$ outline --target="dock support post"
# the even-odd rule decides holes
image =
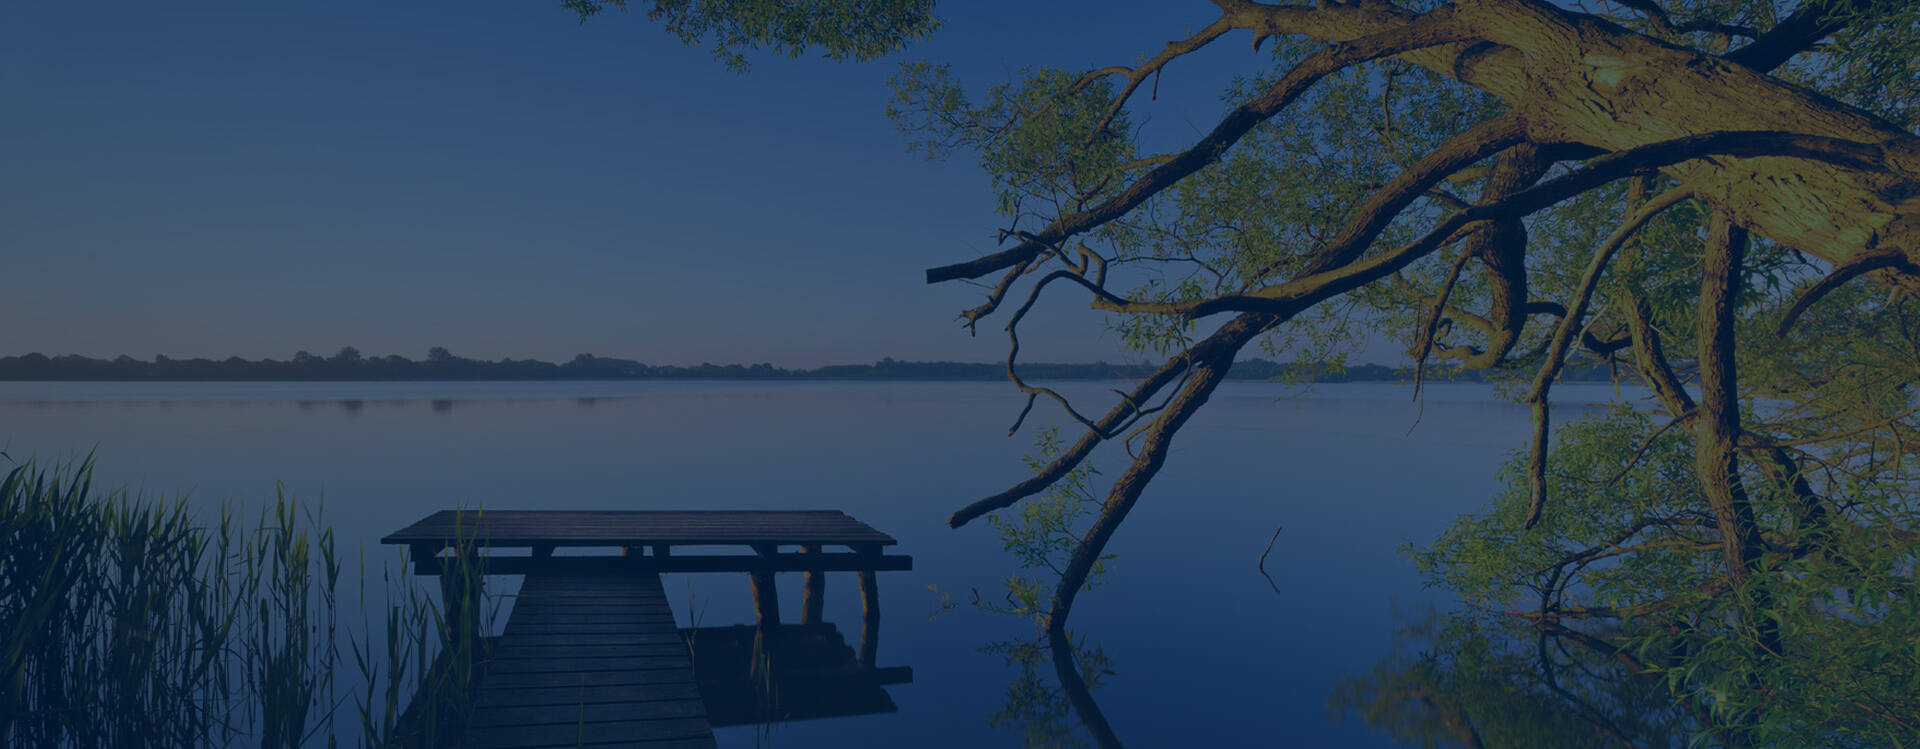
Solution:
[[[779,607],[773,572],[764,567],[749,573],[752,586],[757,622],[763,628],[779,627],[780,622]],[[763,557],[771,557],[775,551],[774,547],[767,545],[755,545],[753,549]]]
[[[862,604],[862,626],[858,660],[863,668],[874,668],[876,664],[880,613],[876,575],[873,570],[863,570],[858,573]]]
[[[805,573],[802,605],[801,624],[819,624],[823,618],[824,600],[826,585],[826,572],[814,570]],[[819,554],[822,549],[821,545],[811,544],[800,547],[803,554]]]

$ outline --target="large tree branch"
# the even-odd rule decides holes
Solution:
[[[1531,214],[1566,199],[1643,170],[1716,156],[1765,154],[1819,162],[1864,166],[1884,163],[1887,157],[1878,146],[1822,137],[1776,132],[1722,132],[1651,144],[1601,157],[1578,170],[1516,193],[1506,199],[1453,214],[1422,239],[1403,249],[1381,256],[1397,270],[1415,257],[1403,257],[1410,251],[1430,252],[1456,233],[1477,221]],[[1187,304],[1188,315],[1198,317],[1228,311],[1289,311],[1303,295],[1320,296],[1322,286],[1335,285],[1340,294],[1358,285],[1355,281],[1371,280],[1379,275],[1358,270],[1369,263],[1357,263],[1239,295],[1221,297]]]
[[[1771,71],[1801,52],[1810,48],[1817,42],[1839,31],[1861,14],[1894,4],[1896,0],[1867,0],[1863,2],[1836,2],[1832,0],[1813,0],[1750,43],[1724,55],[1725,59],[1760,72]]]
[[[1528,233],[1520,215],[1488,221],[1487,229],[1469,240],[1468,252],[1480,260],[1495,291],[1486,317],[1489,325],[1486,347],[1461,361],[1462,367],[1480,369],[1493,367],[1505,358],[1519,340],[1527,320],[1528,276],[1525,261]],[[1502,156],[1496,164],[1480,202],[1491,205],[1537,183],[1553,162],[1545,150],[1534,146],[1522,146]]]
[[[1644,299],[1629,284],[1623,284],[1621,307],[1626,318],[1635,358],[1635,368],[1660,400],[1670,415],[1677,419],[1692,414],[1695,409],[1695,403],[1668,362],[1661,336],[1653,326],[1652,311]]]
[[[1185,353],[1173,357],[1141,382],[1106,414],[1071,447],[1028,479],[1002,492],[973,502],[953,513],[948,520],[949,527],[957,528],[987,513],[1012,505],[1022,499],[1045,490],[1077,466],[1102,442],[1142,410],[1142,405],[1169,384],[1174,382],[1187,372],[1191,365],[1190,357]]]
[[[1012,248],[970,261],[927,270],[928,283],[980,276],[1024,262],[1071,237],[1117,219],[1156,194],[1211,163],[1254,128],[1288,106],[1320,79],[1345,67],[1423,47],[1454,42],[1466,37],[1469,29],[1453,21],[1453,14],[1437,11],[1430,16],[1414,18],[1381,33],[1330,46],[1308,56],[1259,97],[1234,109],[1194,146],[1149,171],[1118,194],[1092,208],[1060,216],[1051,225]]]
[[[1695,425],[1695,473],[1718,526],[1729,580],[1741,597],[1746,621],[1755,628],[1761,646],[1770,653],[1780,653],[1780,634],[1772,615],[1767,612],[1768,597],[1764,584],[1748,585],[1764,553],[1764,542],[1740,477],[1738,441],[1741,433],[1735,353],[1736,298],[1739,292],[1748,237],[1724,215],[1716,212],[1711,219],[1703,257],[1697,330],[1700,395]]]
[[[1920,273],[1920,266],[1916,266],[1905,256],[1898,253],[1882,251],[1871,253],[1864,253],[1837,267],[1829,274],[1816,281],[1800,293],[1784,314],[1775,330],[1775,336],[1783,338],[1808,307],[1849,280],[1871,272],[1893,268],[1909,273]]]
[[[1523,527],[1530,528],[1539,521],[1546,499],[1545,469],[1550,421],[1549,394],[1552,383],[1560,374],[1576,333],[1581,326],[1602,272],[1616,252],[1642,227],[1656,215],[1693,196],[1690,188],[1682,185],[1654,198],[1641,206],[1612,232],[1597,248],[1577,287],[1566,314],[1561,319],[1546,353],[1546,360],[1538,371],[1527,399],[1534,421],[1534,429],[1529,458],[1528,482],[1530,501]]]
[[[1190,350],[1195,374],[1151,425],[1139,454],[1110,490],[1099,515],[1077,545],[1059,579],[1047,618],[1047,629],[1056,671],[1080,717],[1103,746],[1119,746],[1118,738],[1080,680],[1078,664],[1074,661],[1066,626],[1075,599],[1115,531],[1121,525],[1147,485],[1163,466],[1175,434],[1206,401],[1224,379],[1239,349],[1279,320],[1271,315],[1250,314],[1231,320],[1213,337]]]
[[[1740,223],[1779,243],[1841,265],[1858,253],[1888,249],[1920,262],[1920,139],[1891,123],[1732,61],[1674,46],[1601,20],[1532,0],[1465,0],[1456,7],[1488,43],[1439,45],[1403,53],[1399,57],[1501,97],[1526,120],[1531,141],[1572,142],[1615,151],[1717,131],[1787,131],[1881,145],[1890,158],[1876,165],[1792,163],[1761,154],[1669,165],[1662,169]],[[1258,34],[1298,34],[1326,42],[1356,38],[1405,24],[1411,14],[1384,4],[1366,3],[1314,8],[1226,2],[1235,23]],[[1920,290],[1920,274],[1890,271],[1875,278],[1911,292]]]
[[[1365,251],[1401,211],[1451,175],[1494,154],[1524,142],[1522,122],[1516,116],[1506,115],[1479,124],[1451,138],[1404,170],[1370,196],[1334,237],[1330,239],[1307,262],[1304,274],[1317,273],[1348,263]],[[1277,270],[1277,266],[1267,266],[1254,275],[1262,279]]]

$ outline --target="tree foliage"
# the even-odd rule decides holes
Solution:
[[[1008,376],[1027,397],[1015,429],[1040,397],[1057,401],[1083,431],[1030,479],[956,511],[953,526],[1049,493],[1106,442],[1123,441],[1129,458],[1063,565],[1045,614],[1056,670],[1064,682],[1079,672],[1065,622],[1108,542],[1164,463],[1173,439],[1249,345],[1333,361],[1361,332],[1399,338],[1412,359],[1504,374],[1537,423],[1508,469],[1505,493],[1416,557],[1435,582],[1457,589],[1473,606],[1423,630],[1435,646],[1414,661],[1391,663],[1347,694],[1368,718],[1438,741],[1468,744],[1919,744],[1915,634],[1914,378],[1920,359],[1912,294],[1920,291],[1920,138],[1914,134],[1920,11],[1898,0],[1318,0],[1310,5],[1213,0],[1216,18],[1135,62],[1088,70],[1031,69],[975,94],[942,64],[904,65],[890,114],[924,154],[973,159],[992,180],[1002,249],[927,271],[930,283],[987,278],[987,298],[960,316],[969,329],[998,313],[1009,337]],[[1019,325],[1044,294],[1083,297],[1133,349],[1166,358],[1102,413],[1022,378]],[[687,39],[714,38],[718,50],[824,44],[851,57],[918,35],[920,2],[872,2],[870,32],[844,32],[843,3],[655,3],[654,14]],[[1171,148],[1142,134],[1138,100],[1184,57],[1229,38],[1253,42],[1244,75],[1221,83],[1223,106],[1201,136]],[[1598,417],[1556,415],[1551,390],[1571,365],[1604,365],[1645,387],[1645,400]],[[1102,743],[1118,743],[1090,702],[1074,701]],[[824,21],[816,26],[771,22],[789,12]]]
[[[930,0],[648,0],[647,15],[689,46],[710,45],[717,60],[739,72],[749,68],[748,54],[763,50],[795,58],[814,50],[831,60],[870,61],[930,34],[937,25]],[[609,8],[626,9],[627,0],[564,0],[564,6],[576,12],[583,21]]]
[[[1010,339],[1009,372],[1028,399],[1057,398],[1083,426],[1083,436],[1033,479],[959,510],[954,525],[1047,493],[1105,441],[1126,441],[1132,458],[1063,569],[1049,612],[1058,633],[1085,576],[1158,469],[1183,421],[1204,404],[1236,353],[1251,345],[1332,361],[1362,333],[1398,337],[1413,360],[1504,373],[1536,416],[1535,436],[1507,468],[1504,493],[1416,557],[1433,582],[1458,591],[1471,607],[1422,628],[1436,648],[1351,686],[1346,701],[1372,720],[1452,743],[1524,746],[1569,743],[1882,744],[1920,741],[1916,639],[1912,383],[1920,362],[1910,292],[1920,287],[1920,190],[1912,74],[1920,17],[1908,4],[1865,0],[1546,3],[1525,0],[1287,5],[1218,0],[1219,19],[1137,63],[1087,71],[1032,70],[973,95],[945,65],[910,63],[896,76],[892,115],[919,152],[972,159],[993,179],[1004,249],[928,272],[929,281],[995,277],[984,303],[961,315],[968,328],[1001,313]],[[1041,295],[1079,294],[1136,350],[1166,355],[1166,364],[1099,416],[1020,378],[1018,326]],[[1226,89],[1215,126],[1195,141],[1161,153],[1132,116],[1138,93],[1182,57],[1232,35],[1268,45]],[[1570,365],[1606,365],[1647,389],[1642,403],[1557,424],[1550,390]]]

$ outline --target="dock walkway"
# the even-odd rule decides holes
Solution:
[[[382,543],[408,545],[416,574],[438,575],[462,554],[488,575],[525,575],[503,634],[490,640],[465,746],[488,749],[619,744],[665,749],[714,746],[710,713],[682,631],[678,629],[659,575],[676,572],[746,572],[751,578],[759,626],[771,641],[787,639],[780,625],[774,572],[805,572],[801,626],[819,628],[827,571],[851,571],[859,574],[863,606],[862,633],[855,668],[873,684],[898,682],[874,667],[879,611],[875,571],[911,569],[911,557],[883,554],[896,540],[838,511],[488,511],[440,511],[386,537]],[[743,554],[673,554],[689,547],[746,547]],[[571,547],[615,548],[619,554],[588,555],[554,554],[556,549]],[[487,553],[501,548],[526,548],[526,556]],[[450,601],[461,594],[442,577],[444,597]]]

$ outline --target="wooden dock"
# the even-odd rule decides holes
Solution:
[[[620,744],[659,749],[714,746],[712,715],[731,725],[755,715],[792,719],[889,711],[893,705],[878,686],[912,679],[909,668],[876,668],[879,610],[875,571],[911,569],[911,557],[883,554],[896,540],[838,511],[600,511],[441,511],[385,538],[382,543],[408,545],[416,574],[437,575],[457,562],[477,564],[484,574],[526,576],[502,635],[489,639],[465,746],[492,749]],[[746,680],[726,670],[736,658],[713,658],[697,671],[687,643],[707,630],[678,630],[659,575],[685,572],[745,572],[751,577],[757,615],[751,647],[805,652],[779,661],[804,666],[797,675],[782,675],[781,684],[807,683],[806,694],[844,696],[840,703],[779,712],[737,704],[745,693],[730,686]],[[863,608],[860,648],[848,658],[820,654],[847,650],[836,630],[820,621],[828,571],[858,572]],[[781,627],[774,576],[778,572],[805,572],[800,626]],[[741,554],[674,554],[690,547],[745,547]],[[557,548],[594,547],[618,551],[600,555],[555,554]],[[464,596],[443,578],[443,600]],[[489,552],[525,548],[525,556]],[[743,663],[774,663],[759,654]],[[486,633],[471,632],[477,643]]]

